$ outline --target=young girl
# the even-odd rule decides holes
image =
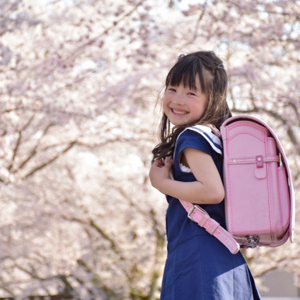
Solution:
[[[153,163],[150,170],[150,179],[153,186],[167,196],[168,206],[166,222],[168,245],[168,253],[162,285],[161,300],[255,300],[260,298],[252,276],[240,252],[234,255],[217,239],[188,218],[185,210],[178,199],[199,205],[207,211],[209,215],[225,228],[224,196],[225,192],[222,181],[222,158],[220,141],[215,143],[205,138],[204,132],[212,128],[216,131],[231,114],[226,101],[227,75],[222,62],[213,52],[200,51],[186,55],[181,55],[176,63],[167,75],[163,100],[163,113],[161,123],[160,142],[153,150]],[[170,170],[175,180],[170,175]]]

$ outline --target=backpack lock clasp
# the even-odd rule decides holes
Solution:
[[[256,163],[256,167],[259,168],[263,168],[264,160],[262,155],[259,155],[255,157]]]
[[[266,178],[267,174],[266,168],[266,164],[265,164],[263,155],[257,155],[255,158],[255,162],[254,169],[255,175],[257,179],[262,179]]]

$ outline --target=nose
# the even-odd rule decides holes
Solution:
[[[184,100],[183,96],[179,93],[177,93],[172,99],[172,101],[173,103],[178,105],[182,105],[184,104]]]

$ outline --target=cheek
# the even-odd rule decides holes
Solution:
[[[202,112],[202,114],[203,114],[207,107],[208,103],[207,99],[204,98],[200,103],[199,108]]]
[[[169,102],[167,97],[164,97],[162,101],[163,110],[165,111],[168,107]]]
[[[193,110],[195,114],[195,117],[200,118],[202,117],[206,108],[206,105],[202,104],[200,104],[198,105],[193,107]]]

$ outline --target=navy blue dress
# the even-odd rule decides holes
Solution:
[[[250,271],[243,257],[240,252],[234,255],[218,240],[196,224],[187,218],[187,214],[178,199],[168,196],[166,197],[169,204],[166,217],[166,224],[168,244],[168,254],[164,272],[161,295],[161,300],[259,300],[260,298]],[[200,132],[203,126],[195,126],[184,131],[177,140],[176,144],[173,169],[174,180],[189,182],[196,180],[191,172],[182,171],[179,164],[179,155],[186,148],[195,148],[211,155],[221,176],[222,176],[222,159],[221,150],[217,149],[218,145],[209,140],[205,133]],[[225,220],[224,201],[214,205],[201,205],[209,214],[213,218],[220,223],[222,227],[226,228]]]

